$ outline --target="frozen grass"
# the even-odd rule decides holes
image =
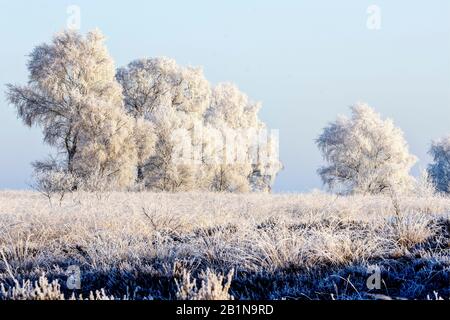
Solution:
[[[371,299],[376,297],[419,299],[450,298],[450,199],[438,197],[426,198],[401,197],[395,207],[390,197],[341,197],[318,193],[300,195],[226,194],[105,193],[101,194],[74,193],[68,196],[59,204],[56,199],[51,205],[46,198],[36,193],[19,191],[1,191],[0,199],[0,299],[233,299]],[[81,290],[72,291],[66,288],[67,268],[72,265],[81,267]],[[381,289],[368,290],[365,282],[370,275],[366,268],[376,264],[381,270]]]

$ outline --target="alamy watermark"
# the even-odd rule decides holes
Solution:
[[[79,31],[81,28],[81,8],[77,5],[71,5],[67,7],[66,12],[68,16],[66,21],[66,25],[67,29],[74,31]]]
[[[279,162],[279,130],[274,130],[249,128],[243,129],[226,128],[218,129],[209,127],[195,126],[191,130],[183,129],[179,129],[174,131],[171,136],[171,141],[174,147],[172,154],[172,161],[177,164],[186,165],[197,165],[202,164],[217,165],[221,164],[230,165],[251,164],[268,165]]]
[[[366,23],[367,28],[370,30],[380,30],[381,28],[381,21],[382,17],[381,12],[381,8],[377,5],[370,5],[367,9],[367,13],[368,15]]]
[[[368,278],[366,282],[366,285],[369,290],[380,290],[381,288],[381,270],[379,266],[375,265],[368,266],[367,273],[371,274]]]
[[[70,290],[77,290],[81,289],[81,272],[80,267],[75,265],[72,265],[68,267],[67,272],[67,276],[66,287]]]

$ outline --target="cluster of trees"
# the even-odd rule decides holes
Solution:
[[[417,181],[410,174],[411,169],[417,161],[416,157],[410,154],[403,133],[390,119],[384,120],[367,104],[360,103],[351,107],[352,118],[340,117],[326,127],[316,141],[319,148],[327,164],[318,170],[324,184],[339,193],[348,194],[376,194],[392,192],[399,193],[407,193],[415,191],[422,193],[426,191],[449,193],[450,189],[450,137],[438,141],[434,141],[429,152],[433,158],[433,162]]]
[[[167,58],[144,59],[131,62],[128,66],[117,70],[104,44],[104,36],[96,29],[84,37],[76,32],[68,31],[56,34],[51,43],[38,46],[32,52],[28,63],[29,81],[26,86],[8,85],[7,95],[9,102],[17,108],[18,115],[27,126],[39,125],[43,131],[45,142],[57,149],[57,157],[33,163],[38,188],[51,189],[61,192],[75,190],[124,190],[137,187],[152,190],[174,191],[189,190],[233,191],[269,191],[281,166],[278,158],[276,137],[268,134],[265,124],[258,117],[260,105],[251,101],[232,84],[222,84],[212,87],[199,68],[184,68],[177,65],[175,61]]]
[[[104,36],[97,30],[88,33],[85,37],[69,30],[55,35],[51,43],[38,46],[32,51],[28,65],[29,81],[26,86],[8,85],[7,95],[9,102],[17,108],[18,115],[27,126],[37,125],[42,128],[45,142],[57,149],[57,156],[33,163],[37,188],[63,193],[75,190],[122,190],[137,189],[167,191],[205,190],[235,192],[270,191],[276,177],[282,166],[278,158],[278,143],[276,135],[270,133],[258,116],[260,104],[253,102],[233,84],[225,83],[213,86],[206,80],[200,68],[180,67],[173,59],[159,58],[135,60],[117,71],[104,43]],[[340,117],[325,128],[316,142],[327,164],[318,170],[323,182],[331,189],[341,193],[377,194],[391,191],[404,192],[412,190],[417,182],[409,173],[417,158],[410,154],[402,131],[394,126],[392,120],[384,120],[367,104],[357,104],[351,108],[352,118]],[[450,193],[450,137],[432,143],[430,153],[435,160],[429,167],[426,175],[437,191]]]

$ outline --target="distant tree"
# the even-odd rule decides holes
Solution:
[[[352,114],[351,119],[340,117],[324,129],[322,133],[316,141],[319,148],[328,164],[318,170],[323,182],[336,192],[345,193],[377,194],[390,191],[401,192],[413,189],[414,179],[410,176],[409,171],[417,159],[409,153],[407,144],[401,130],[395,127],[391,120],[382,120],[374,110],[366,104],[357,104],[351,108]]]
[[[428,168],[428,173],[437,191],[444,193],[450,193],[450,136],[441,139],[433,142],[429,152],[433,159],[433,163],[430,164]]]
[[[18,115],[27,126],[39,125],[43,131],[45,142],[56,148],[65,164],[54,169],[60,172],[64,170],[80,179],[87,187],[87,181],[104,181],[112,188],[124,188],[134,181],[134,171],[138,156],[138,152],[134,139],[136,121],[127,115],[123,107],[122,89],[115,79],[115,69],[114,64],[105,47],[103,35],[98,31],[89,32],[85,38],[73,31],[66,31],[55,35],[51,43],[38,46],[32,52],[28,63],[29,81],[26,86],[9,85],[7,94],[9,102],[16,106]]]

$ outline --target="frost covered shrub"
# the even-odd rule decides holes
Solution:
[[[61,291],[61,287],[57,280],[55,280],[50,283],[45,276],[41,276],[38,281],[33,282],[29,280],[20,283],[16,280],[14,286],[6,290],[4,284],[0,284],[0,300],[64,300],[64,295]]]
[[[420,197],[432,197],[436,195],[436,190],[435,185],[432,178],[426,170],[422,170],[420,176],[416,179],[414,187],[414,194]]]
[[[14,285],[6,289],[4,284],[0,282],[0,300],[120,300],[111,295],[107,295],[104,289],[97,290],[94,292],[90,291],[88,298],[84,298],[82,294],[77,296],[74,292],[70,295],[64,294],[61,289],[61,285],[58,280],[49,281],[45,275],[41,275],[37,281],[25,280],[21,282],[15,280]],[[129,298],[125,296],[123,299],[127,300]]]
[[[209,269],[208,269],[200,274],[201,286],[200,288],[197,287],[196,280],[191,280],[191,273],[184,268],[182,275],[181,283],[176,282],[178,290],[176,296],[178,300],[234,300],[233,296],[229,294],[229,292],[234,271],[232,269],[226,277],[220,274],[218,275]]]
[[[412,190],[414,181],[409,172],[411,168],[416,162],[416,158],[409,153],[407,144],[400,129],[395,127],[391,119],[382,120],[379,114],[366,104],[357,104],[351,108],[352,118],[341,117],[327,126],[319,137],[316,142],[327,164],[318,170],[324,184],[340,193],[376,194],[390,192],[394,189],[397,193],[408,192]]]
[[[56,160],[51,159],[43,162],[33,162],[34,172],[32,188],[47,197],[50,202],[54,195],[58,195],[59,201],[61,203],[65,195],[70,192],[74,191],[78,184],[78,180],[76,176],[66,170],[58,164]]]

